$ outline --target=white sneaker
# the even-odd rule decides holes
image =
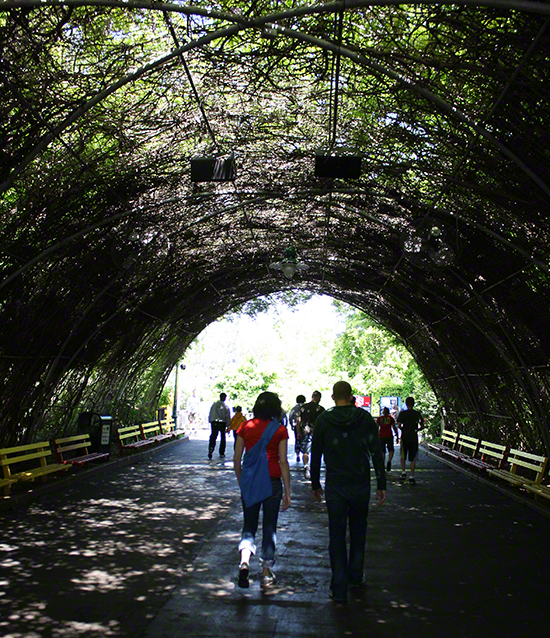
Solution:
[[[276,580],[276,576],[270,569],[268,574],[262,574],[261,579],[261,585],[264,586],[269,586],[275,584]]]
[[[305,478],[306,480],[310,480],[311,478],[310,470],[309,466],[307,466],[304,468]]]

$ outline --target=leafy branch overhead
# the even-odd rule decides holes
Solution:
[[[142,412],[152,415],[171,369],[202,330],[229,312],[256,313],[263,305],[314,294],[328,295],[364,312],[406,347],[436,394],[473,433],[485,435],[509,420],[516,444],[550,451],[550,430],[546,406],[550,393],[548,323],[550,232],[547,221],[550,192],[550,4],[545,1],[372,3],[368,0],[314,4],[305,0],[177,4],[67,0],[15,0],[0,4],[0,407],[3,419],[0,444],[31,441],[41,431],[71,432],[82,409],[109,410],[122,422]],[[382,341],[374,327],[355,327],[339,363],[351,374],[390,387],[393,379],[383,377]],[[233,181],[191,181],[191,160],[231,158],[236,170]],[[353,157],[360,176],[316,174],[316,156],[341,164]],[[296,251],[301,265],[290,280],[269,264],[281,264],[289,247]]]

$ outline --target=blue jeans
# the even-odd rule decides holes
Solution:
[[[368,513],[370,496],[370,481],[359,485],[333,486],[327,483],[325,492],[329,521],[329,553],[332,572],[331,589],[335,598],[346,599],[349,584],[357,585],[362,582],[364,575],[364,560]],[[350,537],[349,557],[346,541],[348,521]]]
[[[265,567],[272,567],[275,562],[276,532],[279,511],[282,498],[282,481],[278,477],[277,479],[271,478],[273,494],[262,502],[247,508],[243,505],[244,521],[239,550],[245,549],[249,549],[252,554],[256,554],[255,536],[258,528],[260,508],[263,507],[262,535],[262,547],[260,564]]]

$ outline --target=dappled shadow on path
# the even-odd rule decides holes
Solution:
[[[7,513],[0,520],[0,635],[12,638],[95,638],[101,636],[163,638],[218,638],[231,635],[278,636],[289,638],[360,636],[385,636],[474,638],[515,633],[525,635],[547,624],[549,611],[540,590],[550,590],[547,549],[550,520],[495,491],[432,460],[423,458],[417,471],[417,485],[400,484],[395,473],[389,475],[388,500],[381,509],[372,504],[369,520],[366,567],[367,588],[352,591],[347,605],[337,605],[327,597],[330,579],[326,506],[314,502],[303,474],[291,463],[293,501],[290,510],[281,513],[278,531],[277,584],[269,590],[261,590],[257,558],[251,564],[251,587],[245,590],[237,588],[238,549],[243,514],[230,459],[207,462],[204,441],[189,441],[124,468],[94,474],[64,490],[43,497],[29,506]]]
[[[3,515],[0,545],[0,635],[21,636],[138,636],[181,577],[181,566],[192,560],[208,537],[213,524],[225,516],[237,496],[234,488],[228,489],[233,476],[229,467],[180,463],[173,452],[167,460],[150,460],[116,471],[92,475],[86,482],[45,497],[25,508]]]

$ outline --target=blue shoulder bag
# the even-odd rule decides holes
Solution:
[[[240,484],[241,492],[245,507],[250,507],[255,504],[261,502],[273,494],[268,464],[266,448],[273,437],[280,424],[276,419],[272,419],[264,431],[259,441],[245,454],[241,470]]]

